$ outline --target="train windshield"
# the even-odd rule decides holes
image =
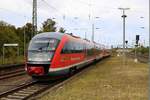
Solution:
[[[28,61],[51,61],[55,51],[59,42],[59,40],[50,38],[37,38],[39,39],[35,39],[30,42],[28,50]]]
[[[60,40],[49,38],[40,38],[32,40],[29,46],[29,50],[43,51],[52,51],[56,50],[57,45],[59,41]]]

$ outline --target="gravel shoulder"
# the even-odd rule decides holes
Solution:
[[[41,100],[147,100],[148,98],[148,65],[144,63],[137,63],[133,62],[133,59],[128,58],[126,65],[122,65],[122,57],[118,57],[114,56],[116,57],[111,57],[107,59],[101,61],[96,64],[91,66],[90,70],[86,71],[85,73],[78,76],[73,79],[66,84],[61,87],[60,87],[53,91],[51,91],[46,95],[39,99]]]

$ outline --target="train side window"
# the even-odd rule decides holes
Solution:
[[[61,53],[65,53],[67,48],[66,44],[65,44],[61,52]]]
[[[70,42],[69,42],[65,43],[65,44],[61,52],[61,53],[66,54],[67,53],[71,53],[72,46]]]
[[[65,54],[70,53],[82,53],[84,49],[84,45],[80,44],[82,43],[71,41],[70,41],[66,43],[63,48],[61,52],[61,53]]]

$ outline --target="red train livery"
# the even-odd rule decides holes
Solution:
[[[60,77],[72,72],[73,71],[86,65],[93,62],[93,61],[98,60],[104,57],[109,56],[109,52],[103,47],[105,46],[95,43],[91,42],[87,40],[74,36],[70,34],[61,33],[55,32],[45,32],[47,33],[42,33],[35,36],[34,36],[30,42],[28,49],[27,57],[26,62],[26,72],[34,78],[39,78],[47,76],[49,76],[49,78]]]

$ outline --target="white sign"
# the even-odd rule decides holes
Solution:
[[[17,42],[16,44],[5,44],[2,46],[8,46],[6,47],[11,46],[16,46],[14,47],[18,46]]]

